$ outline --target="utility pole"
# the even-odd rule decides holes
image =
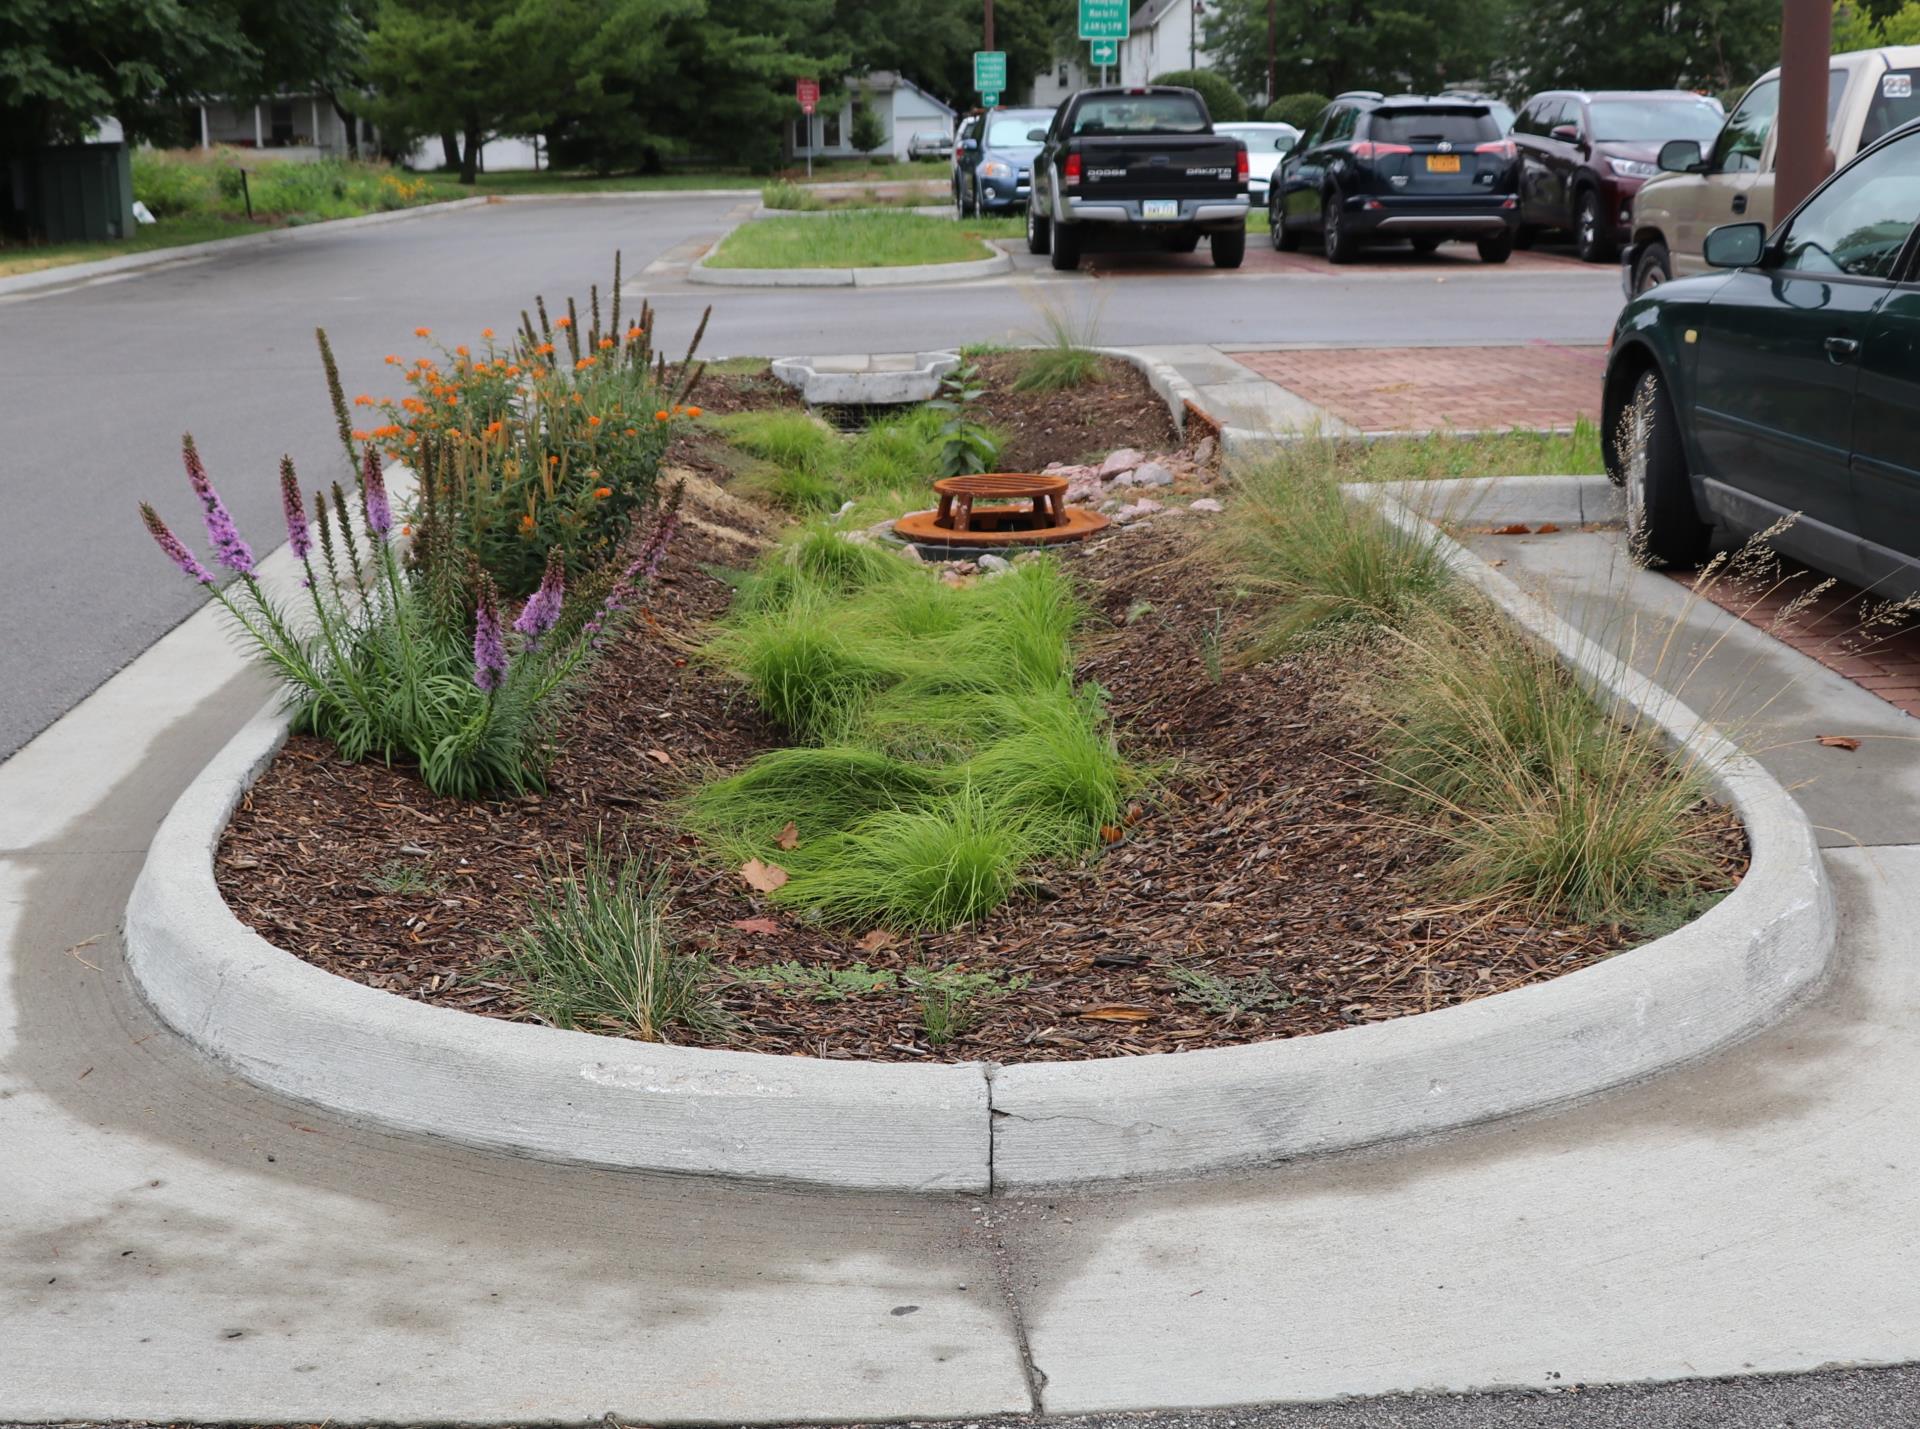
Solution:
[[[1783,0],[1782,49],[1775,168],[1774,219],[1781,220],[1827,176],[1832,163],[1827,144],[1827,89],[1832,40],[1831,0]]]
[[[1189,21],[1189,70],[1197,69],[1196,41],[1199,20],[1202,10],[1202,0],[1192,0]]]
[[[1277,0],[1268,0],[1267,27],[1267,65],[1266,102],[1270,106],[1276,97],[1275,91],[1276,57],[1276,10]]]
[[[995,50],[994,37],[994,15],[993,0],[984,0],[984,42],[982,48],[987,51]]]

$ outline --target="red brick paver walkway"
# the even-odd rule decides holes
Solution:
[[[1598,419],[1606,348],[1532,343],[1518,347],[1305,349],[1233,354],[1240,363],[1363,431],[1561,427],[1581,418]]]
[[[1916,717],[1920,717],[1920,611],[1900,608],[1844,582],[1833,581],[1819,595],[1810,595],[1827,578],[1801,567],[1788,566],[1778,578],[1759,583],[1719,578],[1704,580],[1695,572],[1673,572],[1673,579],[1697,590],[1701,596]]]
[[[1156,252],[1116,252],[1087,254],[1083,265],[1098,277],[1123,278],[1172,272],[1217,273],[1221,276],[1279,274],[1294,277],[1349,280],[1376,275],[1425,275],[1526,273],[1544,270],[1588,272],[1603,281],[1618,282],[1616,271],[1607,266],[1586,264],[1570,254],[1517,251],[1505,265],[1483,264],[1472,244],[1446,244],[1430,255],[1418,255],[1403,244],[1364,249],[1354,263],[1335,267],[1316,250],[1281,253],[1272,249],[1265,233],[1251,233],[1241,269],[1215,270],[1205,245],[1191,255]]]

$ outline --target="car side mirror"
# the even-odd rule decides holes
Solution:
[[[969,138],[961,141],[961,148],[967,152],[972,152],[977,150],[979,145],[976,139]]]
[[[1684,139],[1669,140],[1662,146],[1657,157],[1657,167],[1664,172],[1691,172],[1700,168],[1704,161],[1699,141]]]
[[[1285,136],[1278,136],[1274,141],[1273,146],[1274,150],[1283,155],[1291,152],[1297,141],[1293,138]]]
[[[1049,132],[1044,128],[1033,128],[1028,131],[1027,140],[1032,143],[1045,144]]]
[[[1581,134],[1578,124],[1560,124],[1552,127],[1548,136],[1555,141],[1572,144],[1581,142]]]
[[[1760,263],[1765,252],[1767,233],[1766,225],[1757,222],[1720,225],[1709,232],[1704,240],[1703,257],[1709,265],[1716,268],[1733,269],[1752,267]]]

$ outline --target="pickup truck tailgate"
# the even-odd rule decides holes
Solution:
[[[1239,192],[1238,157],[1241,146],[1237,140],[1206,134],[1180,135],[1153,134],[1137,136],[1080,136],[1076,142],[1083,164],[1082,180],[1074,192],[1087,199],[1174,198],[1230,198]]]

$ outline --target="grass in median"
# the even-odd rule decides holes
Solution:
[[[46,269],[149,252],[191,244],[255,234],[286,226],[283,220],[266,220],[253,222],[220,214],[182,216],[141,227],[127,240],[43,245],[0,245],[0,277],[31,273]]]
[[[979,240],[989,237],[1013,237],[1023,230],[1012,219],[957,223],[949,219],[880,210],[829,213],[819,217],[779,217],[751,222],[733,231],[707,260],[708,267],[753,269],[890,267],[972,261],[989,256]]]

